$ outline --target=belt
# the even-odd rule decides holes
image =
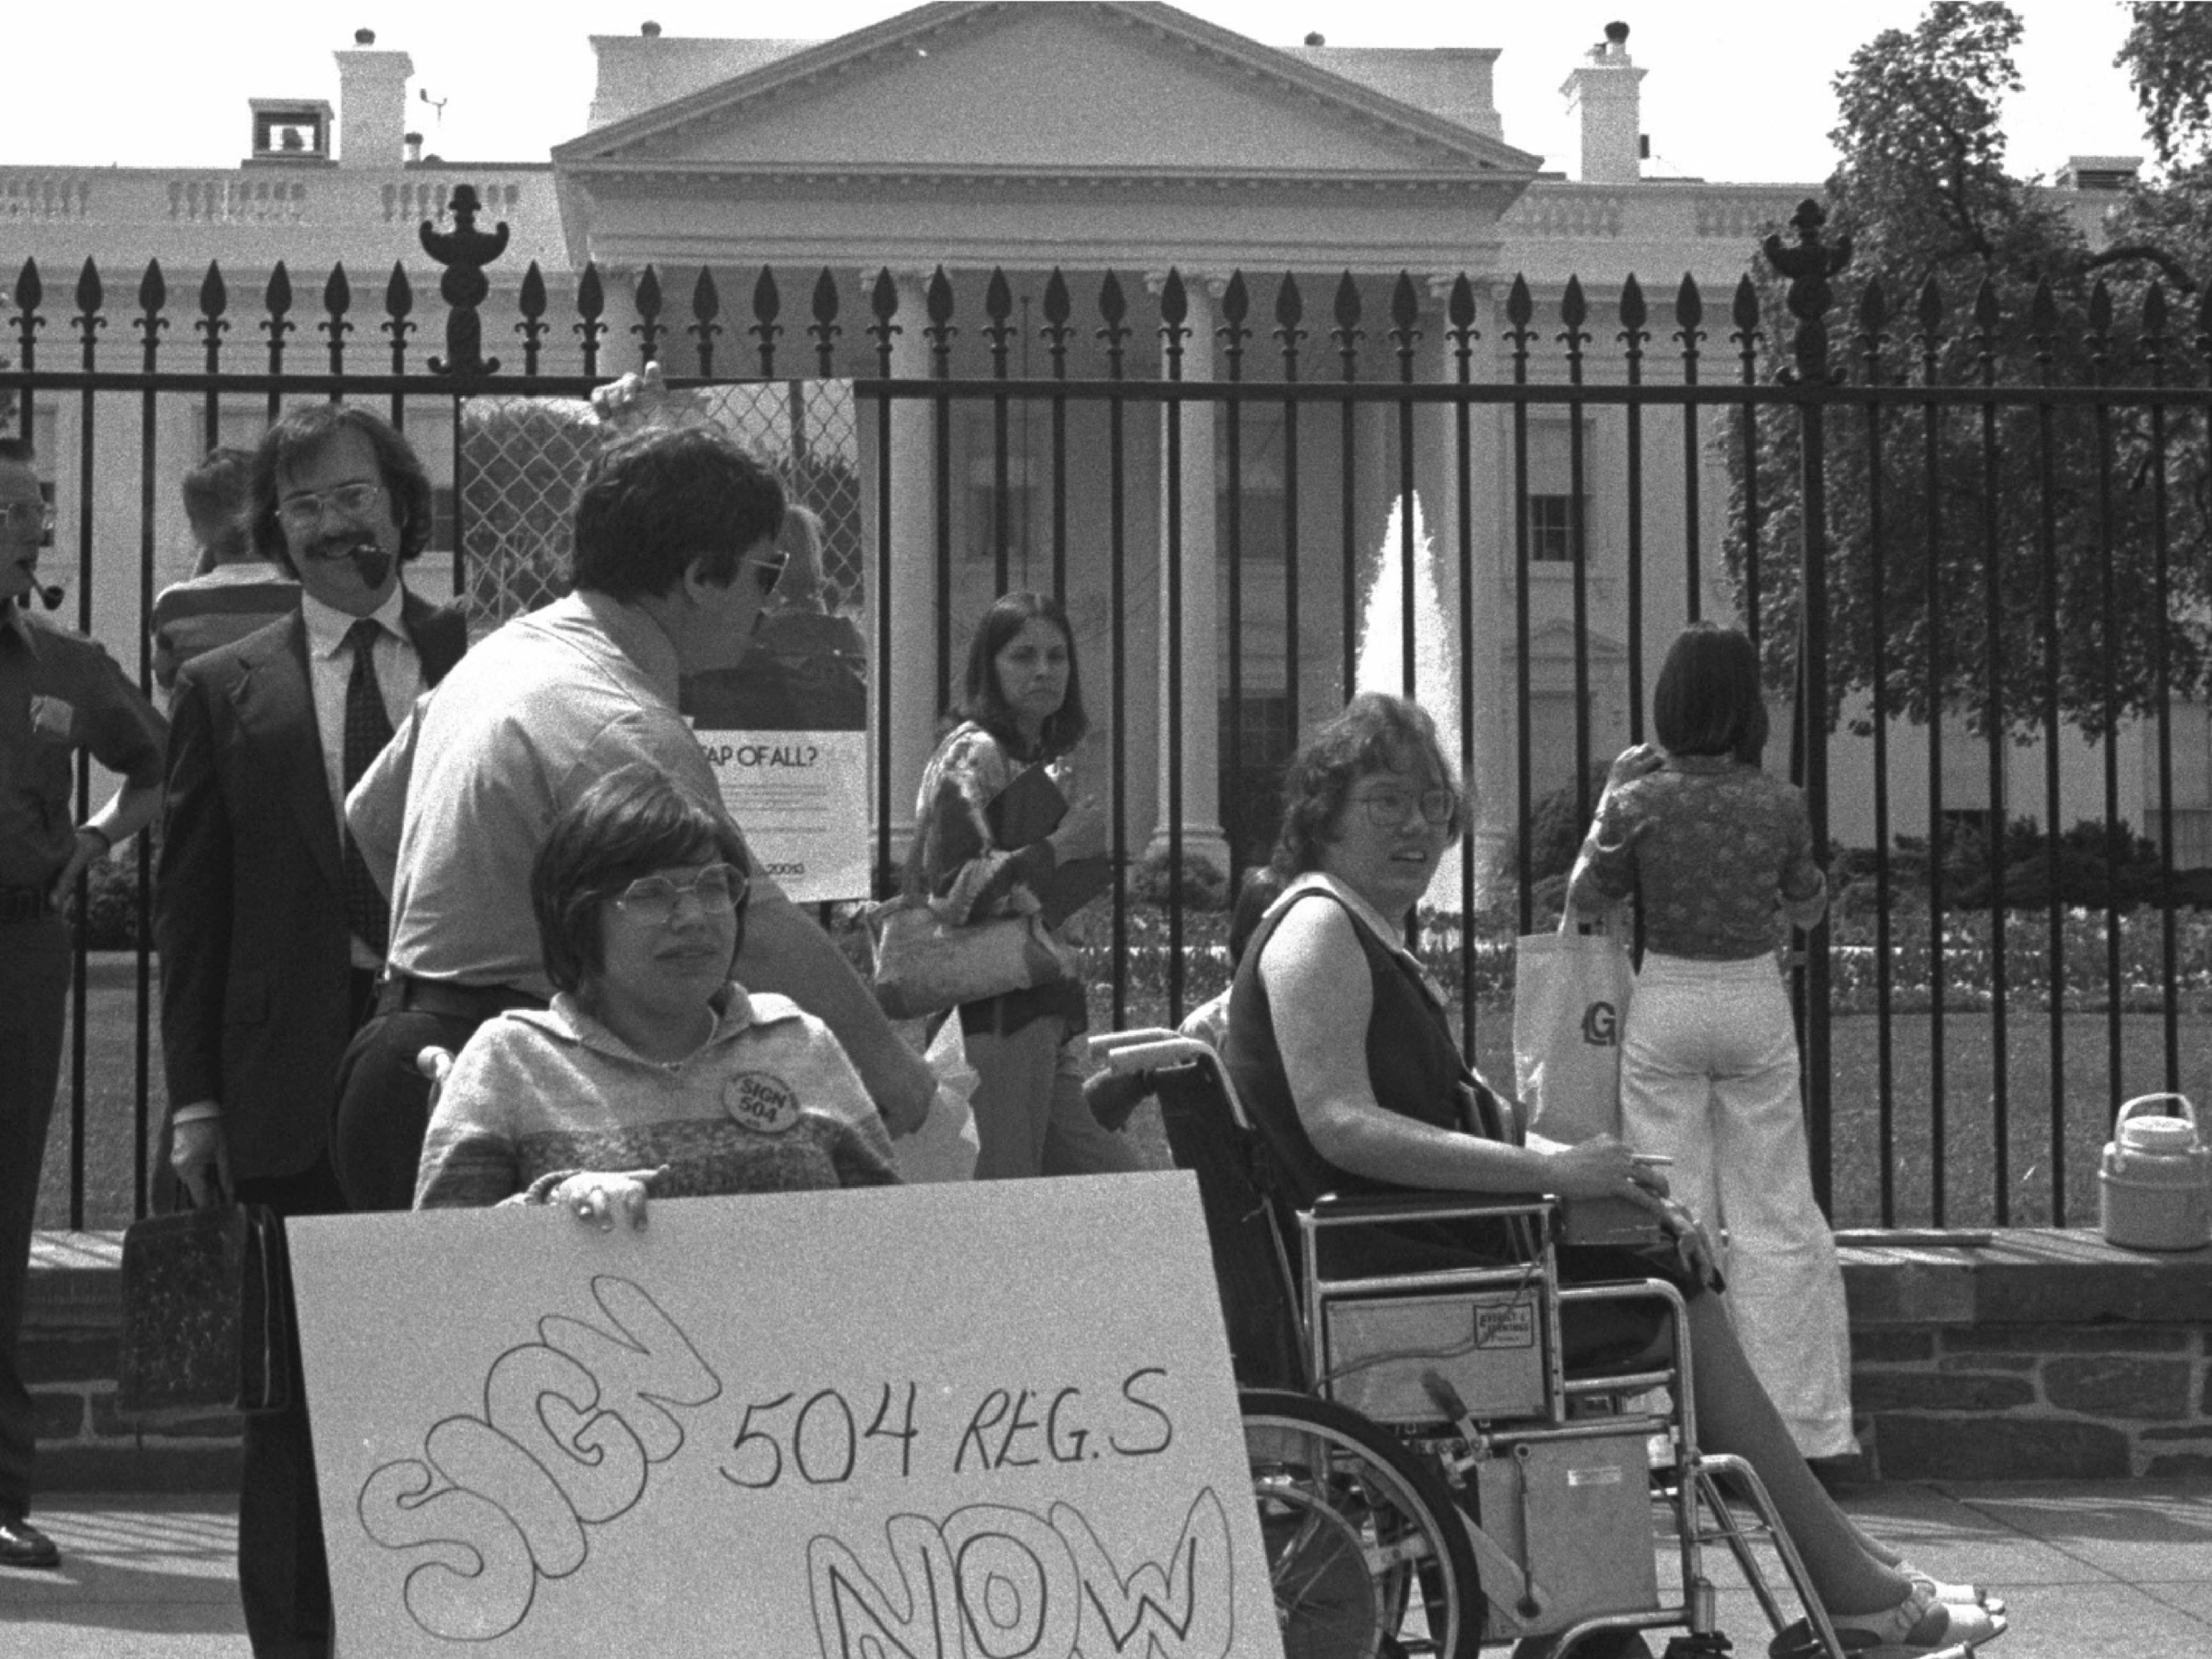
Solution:
[[[427,980],[403,974],[388,975],[378,997],[378,1012],[387,1013],[404,1011],[422,1012],[437,1017],[481,1023],[509,1008],[544,1008],[544,999],[509,985],[474,986],[459,982]]]
[[[42,886],[19,886],[0,885],[0,923],[25,923],[43,920],[54,912],[48,888]]]

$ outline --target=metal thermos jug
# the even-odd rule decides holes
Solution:
[[[2100,1227],[2108,1243],[2139,1249],[2187,1250],[2212,1243],[2212,1151],[2200,1136],[2193,1105],[2181,1095],[2160,1093],[2133,1098],[2119,1108],[2113,1138],[2104,1150],[2100,1174]]]

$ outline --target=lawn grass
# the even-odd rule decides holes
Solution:
[[[1993,1023],[1987,1011],[1949,1012],[1943,1020],[1945,1201],[1940,1218],[1935,1206],[1932,1116],[1933,1018],[1924,1012],[1895,1014],[1889,1022],[1893,1100],[1889,1155],[1884,1156],[1878,1095],[1880,1022],[1874,1014],[1838,1014],[1832,1022],[1832,1216],[1837,1225],[1985,1225],[1997,1223]],[[2115,1106],[2106,1018],[2096,1012],[2065,1015],[2063,1111],[2054,1109],[2049,1016],[2015,1010],[2007,1027],[2007,1224],[2053,1224],[2053,1121],[2063,1127],[2065,1224],[2095,1224],[2098,1162]],[[136,958],[125,953],[92,957],[86,1063],[85,1225],[120,1228],[132,1218],[135,1196]],[[2155,1013],[2122,1016],[2121,1097],[2164,1087],[2163,1024]],[[65,1064],[64,1091],[48,1145],[36,1224],[43,1228],[70,1225],[70,1100]],[[2212,1014],[2185,1011],[2179,1026],[2181,1091],[2212,1105]],[[1484,1073],[1508,1087],[1512,1078],[1510,1005],[1486,1000],[1477,1006],[1475,1051]],[[1156,1110],[1148,1106],[1131,1123],[1130,1131],[1160,1164],[1168,1160]],[[1219,968],[1195,963],[1185,1000],[1192,1005],[1218,988]],[[1134,996],[1124,1024],[1162,1024],[1167,1010],[1158,999]],[[150,1059],[149,1111],[157,1121],[164,1099],[156,1046]],[[1094,1030],[1112,1025],[1110,1000],[1100,990],[1092,996]],[[1890,1170],[1892,1213],[1884,1216],[1882,1170]]]

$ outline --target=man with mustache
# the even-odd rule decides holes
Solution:
[[[233,1196],[290,1217],[343,1211],[328,1142],[335,1077],[348,1042],[370,1013],[388,940],[389,913],[343,826],[343,797],[426,685],[434,684],[466,648],[465,619],[407,591],[401,568],[428,544],[434,519],[431,483],[399,434],[365,409],[325,404],[285,416],[264,435],[253,458],[247,522],[258,551],[301,583],[297,605],[279,621],[185,664],[176,682],[155,925],[163,966],[162,1030],[172,1168],[196,1204]],[[240,1595],[257,1656],[327,1653],[331,1613],[309,1439],[295,1353],[291,1407],[246,1419],[239,1538]]]
[[[71,971],[71,933],[63,908],[80,872],[149,822],[160,808],[163,720],[99,645],[23,610],[37,590],[36,565],[52,520],[27,442],[0,438],[0,1566],[55,1568],[60,1557],[52,1541],[27,1519],[37,1425],[33,1403],[16,1368],[16,1341],[27,1278],[28,1255],[47,1135],[60,1073],[65,999]],[[81,825],[72,813],[74,759],[81,749],[125,779],[116,795]]]

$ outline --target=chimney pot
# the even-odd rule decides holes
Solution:
[[[1322,47],[1326,46],[1325,35],[1317,30],[1306,33],[1304,43],[1306,47]]]
[[[368,28],[356,29],[354,38],[356,46],[366,47],[374,46],[376,38],[374,30]]]
[[[1605,27],[1604,33],[1607,40],[1616,46],[1625,45],[1630,34],[1630,27],[1626,22],[1616,21],[1609,23]]]
[[[641,33],[643,37],[650,39],[659,39],[662,33],[661,25],[656,21],[648,20],[641,24]]]

